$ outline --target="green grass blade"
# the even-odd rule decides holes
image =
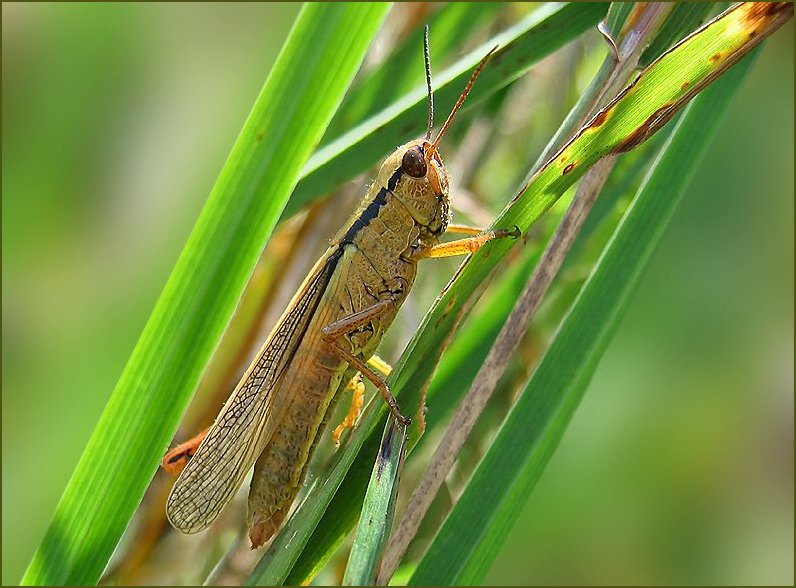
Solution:
[[[545,148],[539,155],[534,165],[530,167],[525,177],[524,183],[529,182],[533,175],[540,169],[583,124],[588,113],[592,111],[600,97],[601,92],[613,70],[616,62],[614,54],[613,59],[609,56],[605,58],[601,67],[560,126],[548,142]],[[612,53],[616,49],[615,45],[622,27],[633,9],[634,3],[612,2],[609,6],[608,11],[598,25],[598,30],[611,36]]]
[[[542,7],[506,31],[494,37],[447,69],[435,75],[435,110],[448,114],[464,88],[474,67],[496,43],[502,47],[493,56],[471,93],[464,108],[471,108],[525,73],[534,64],[596,24],[609,8],[607,3],[575,3],[562,6],[551,5]],[[390,100],[383,110],[329,144],[315,152],[303,171],[302,178],[284,212],[285,218],[297,212],[302,206],[376,164],[397,145],[422,135],[426,131],[427,115],[427,96],[424,84],[402,98]]]
[[[384,545],[392,527],[395,511],[395,504],[402,466],[405,458],[407,441],[406,427],[392,418],[388,418],[365,497],[358,527],[343,580],[344,586],[371,585],[375,582]]]
[[[493,289],[478,305],[478,313],[470,318],[461,328],[440,361],[429,386],[427,396],[428,413],[433,416],[434,422],[428,424],[429,430],[444,425],[469,388],[517,299],[536,266],[545,243],[541,242],[535,247],[526,246],[521,259],[516,261],[494,284]],[[583,246],[582,241],[587,240],[590,233],[607,231],[612,228],[613,220],[610,215],[620,197],[628,193],[628,186],[638,185],[645,169],[650,163],[661,144],[656,142],[655,150],[642,146],[640,156],[632,160],[628,157],[620,159],[608,182],[571,251],[567,261],[574,259],[574,263],[583,263],[576,254],[576,246]],[[417,439],[417,445],[422,445],[428,434]],[[595,214],[601,204],[604,209]]]
[[[752,62],[747,60],[690,105],[578,297],[542,362],[474,474],[469,484],[421,561],[410,581],[412,585],[478,584],[489,569],[515,519],[558,443],[589,381],[646,263],[719,125],[729,103]]]
[[[790,15],[787,6],[754,22],[758,30],[755,37],[748,37],[748,27],[738,25],[750,9],[742,5],[706,27],[660,59],[641,75],[630,91],[624,93],[606,109],[591,128],[586,129],[569,142],[559,155],[535,175],[522,196],[514,199],[494,225],[504,227],[519,226],[524,232],[590,167],[605,155],[633,147],[659,129],[663,120],[658,116],[665,106],[673,114],[695,95],[694,88],[701,89],[786,20]],[[439,354],[446,346],[460,319],[468,302],[513,245],[508,239],[492,243],[469,258],[426,316],[388,381],[403,406],[416,406],[422,390],[434,372]],[[357,439],[356,444],[342,452],[363,450],[365,458],[359,459],[344,480],[333,479],[337,495],[311,539],[302,539],[308,548],[287,578],[288,583],[297,584],[309,580],[352,528],[358,517],[357,504],[362,500],[372,462],[368,462],[378,448],[378,433],[374,433],[385,413],[384,407],[371,405],[366,410],[352,439]],[[708,58],[717,51],[722,51],[722,63],[715,63]],[[358,438],[362,435],[370,436],[364,443]]]
[[[384,62],[360,80],[356,80],[331,122],[321,145],[325,145],[371,116],[380,112],[389,103],[406,94],[425,83],[425,72],[423,56],[423,27],[410,33]],[[456,52],[468,40],[472,34],[492,19],[506,5],[496,2],[453,2],[445,4],[427,19],[430,30],[430,42],[432,66],[441,73],[440,66],[448,62],[448,57]]]
[[[308,158],[320,138],[362,60],[370,42],[390,8],[388,4],[329,4],[309,4],[302,10],[225,165],[189,239],[67,487],[45,537],[22,580],[27,584],[94,584],[98,580],[151,479],[262,250]]]
[[[699,26],[711,12],[716,10],[718,4],[712,3],[688,2],[681,2],[676,4],[669,19],[664,24],[659,33],[643,54],[640,60],[640,66],[645,67],[689,33]]]

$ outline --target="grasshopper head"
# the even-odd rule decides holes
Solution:
[[[445,231],[449,220],[449,192],[450,178],[439,153],[427,139],[417,139],[398,148],[383,164],[379,176],[393,193],[403,204],[418,224],[433,234],[440,234]]]
[[[489,51],[473,72],[465,88],[433,142],[431,137],[434,120],[434,104],[432,87],[429,42],[429,28],[426,24],[424,39],[424,55],[429,104],[428,128],[424,138],[414,140],[398,148],[383,164],[379,174],[382,186],[386,186],[405,206],[416,222],[428,232],[436,236],[445,232],[450,220],[450,206],[449,193],[450,177],[439,154],[438,147],[449,126],[470,92],[476,80],[497,47]]]

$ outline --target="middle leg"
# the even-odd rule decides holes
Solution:
[[[386,381],[373,370],[367,363],[340,344],[339,340],[382,314],[395,308],[396,300],[392,298],[382,300],[367,308],[332,323],[323,328],[324,340],[337,355],[359,371],[378,388],[396,419],[407,426],[411,423],[411,419],[401,414],[399,407]]]

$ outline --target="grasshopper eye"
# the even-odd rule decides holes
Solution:
[[[424,155],[419,147],[415,147],[408,150],[404,155],[402,161],[402,167],[404,172],[410,176],[416,178],[420,178],[425,176],[427,172],[427,166]]]

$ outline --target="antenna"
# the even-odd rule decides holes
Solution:
[[[429,111],[428,116],[428,124],[426,136],[426,140],[430,142],[431,138],[432,129],[434,122],[434,102],[432,84],[430,54],[429,37],[429,25],[425,24],[424,41],[424,48],[425,68],[426,80],[428,92]]]
[[[462,105],[469,94],[476,81],[486,64],[494,53],[499,48],[495,45],[482,59],[474,71],[462,94],[459,98],[439,133],[434,141],[429,152],[435,152],[441,139],[447,130],[452,120]]]

